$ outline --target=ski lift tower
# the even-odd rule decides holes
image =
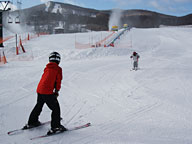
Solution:
[[[8,7],[8,6],[10,2],[11,1],[3,1],[1,0],[0,3],[1,7],[0,8],[0,41],[4,40],[3,39],[3,13],[4,11],[8,11],[11,9],[9,8]],[[3,41],[1,44],[0,42],[0,47],[5,47],[3,45]]]
[[[15,22],[16,24],[20,24],[20,13],[19,15],[20,12],[19,11],[21,10],[22,0],[17,0],[17,4],[18,12],[18,16],[15,18]]]

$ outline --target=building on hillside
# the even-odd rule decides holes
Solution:
[[[60,34],[64,33],[64,28],[60,27],[55,27],[54,30],[54,34]]]

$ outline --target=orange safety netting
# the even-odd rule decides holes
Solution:
[[[5,39],[0,38],[0,44],[14,37],[15,36],[8,36],[10,37],[6,37]]]
[[[97,42],[94,44],[89,44],[91,43],[84,44],[77,42],[75,42],[75,48],[80,49],[84,49],[89,48],[98,47],[102,46],[103,43],[112,36],[115,32],[113,30],[111,34],[110,34],[102,40]]]
[[[99,43],[101,45],[103,43],[112,36],[115,32],[113,30],[111,34],[110,34],[102,40],[96,43]]]
[[[91,48],[91,47],[90,43],[86,44],[82,44],[82,43],[75,42],[75,48],[80,49]]]

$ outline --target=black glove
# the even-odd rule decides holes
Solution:
[[[59,95],[59,91],[55,89],[54,94],[57,98]]]

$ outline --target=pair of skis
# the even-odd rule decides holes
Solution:
[[[31,127],[26,129],[24,127],[19,129],[12,130],[6,133],[9,135],[13,135],[23,132],[25,130],[37,128],[47,124],[51,123],[51,121],[45,121],[47,122],[42,122],[41,125],[35,127]]]
[[[17,134],[25,130],[32,129],[43,126],[44,125],[51,123],[49,122],[51,121],[47,121],[47,122],[40,123],[42,124],[36,127],[33,127],[26,129],[23,128],[10,131],[6,134],[11,135]],[[33,140],[47,137],[59,134],[66,132],[66,131],[59,131],[50,135],[45,134],[43,135],[31,138],[30,140]],[[81,125],[71,128],[67,129],[67,131],[70,131],[76,130],[89,127],[90,125],[91,127],[91,123],[87,123],[82,125]]]
[[[50,135],[45,134],[43,135],[31,138],[30,140],[38,139],[47,137],[60,134],[65,132],[70,131],[76,130],[89,127],[90,125],[91,127],[91,123],[86,123],[88,124],[85,124],[78,126],[68,129],[66,130],[68,131],[59,131]]]

